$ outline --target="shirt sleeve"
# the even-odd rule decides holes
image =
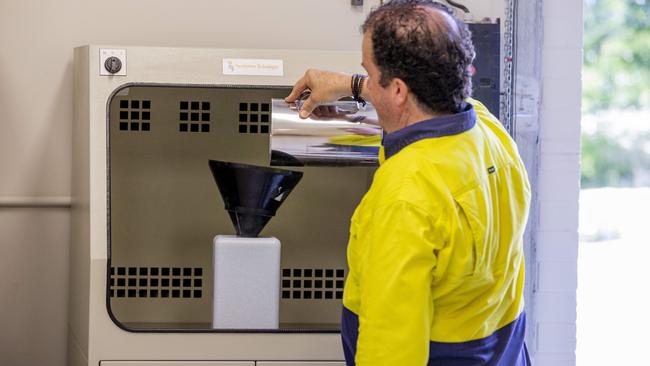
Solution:
[[[434,223],[433,218],[422,210],[407,202],[399,201],[375,210],[370,223],[361,234],[367,242],[365,246],[367,249],[361,261],[359,288],[360,292],[359,325],[359,335],[357,343],[356,366],[393,366],[397,365],[418,366],[426,366],[428,359],[431,323],[434,311],[431,291],[434,269],[436,264]]]

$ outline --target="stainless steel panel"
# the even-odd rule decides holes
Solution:
[[[139,271],[136,275],[115,276],[127,279],[127,286],[136,291],[134,296],[117,297],[114,291],[123,287],[114,282],[109,288],[111,308],[117,320],[128,327],[140,329],[210,329],[212,314],[212,239],[217,234],[233,234],[234,230],[208,166],[208,159],[215,159],[267,166],[269,159],[269,133],[262,133],[261,127],[269,125],[270,107],[271,99],[289,94],[286,88],[185,87],[139,86],[122,90],[110,103],[110,254],[112,267],[133,267]],[[361,167],[295,168],[304,172],[303,179],[260,235],[277,237],[282,243],[282,269],[300,269],[303,273],[297,278],[291,275],[291,281],[315,280],[316,275],[304,276],[305,269],[346,269],[345,250],[348,238],[350,217],[368,186],[374,169]],[[282,329],[315,329],[327,331],[337,330],[340,318],[341,299],[337,298],[340,289],[325,289],[325,282],[332,279],[323,274],[322,297],[282,298],[280,302],[280,321]],[[182,273],[186,269],[202,268],[202,296],[167,298],[148,296],[151,289],[163,289],[162,278],[179,279],[181,288],[185,279],[197,280],[195,273],[188,277]],[[181,269],[181,276],[164,276],[160,273],[140,275],[141,267],[150,268],[176,267]],[[140,101],[138,107],[119,108],[123,101]],[[316,294],[314,289],[298,288],[298,292]],[[198,112],[192,111],[192,102],[200,102]],[[130,123],[139,123],[137,131],[132,129]],[[198,125],[196,133],[191,131],[191,124]],[[202,132],[201,126],[209,124],[209,130]],[[204,101],[209,103],[209,109],[202,110]],[[197,120],[192,122],[192,113],[198,113]],[[247,132],[239,132],[242,125],[247,127]],[[129,279],[134,279],[134,286],[128,286]],[[257,126],[256,132],[251,132],[250,126]],[[145,111],[149,113],[145,121],[142,115]],[[147,109],[141,104],[148,100]],[[142,288],[146,296],[139,296]],[[125,120],[129,126],[120,126]],[[143,132],[144,123],[150,123]],[[335,276],[334,283],[342,279]]]

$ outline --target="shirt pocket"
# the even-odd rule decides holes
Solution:
[[[473,241],[472,248],[474,260],[473,267],[473,271],[474,275],[483,273],[488,270],[493,260],[492,250],[491,246],[493,230],[493,219],[490,208],[490,198],[489,191],[482,185],[476,185],[476,186],[454,197],[459,210],[458,214],[461,216],[461,225],[460,230],[470,230]]]

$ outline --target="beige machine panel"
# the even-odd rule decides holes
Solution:
[[[128,75],[123,77],[100,77],[98,71],[100,48],[122,48],[114,46],[77,48],[75,60],[76,98],[72,235],[69,356],[71,366],[102,366],[155,365],[255,365],[255,360],[272,360],[276,362],[330,362],[343,359],[338,331],[341,307],[338,284],[346,275],[345,253],[350,217],[372,178],[373,169],[348,167],[291,167],[304,172],[304,178],[260,235],[277,237],[282,244],[280,317],[281,329],[277,332],[231,332],[211,329],[212,277],[212,240],[215,235],[234,232],[207,163],[211,159],[269,165],[269,137],[263,130],[267,113],[261,103],[286,96],[289,87],[310,67],[361,72],[359,52],[334,51],[181,49],[128,47]],[[221,74],[222,58],[284,59],[285,73],[282,77],[234,76]],[[178,297],[163,297],[162,290],[180,290]],[[248,111],[240,111],[240,103],[245,103]]]
[[[346,364],[343,362],[274,362],[258,361],[255,366],[343,366]]]
[[[225,362],[203,361],[100,361],[100,366],[255,366],[255,362]]]

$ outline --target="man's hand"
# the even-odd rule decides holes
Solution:
[[[311,90],[310,96],[303,102],[299,116],[306,119],[319,104],[335,101],[343,97],[351,94],[351,75],[341,73],[311,69],[309,69],[299,81],[295,84],[291,93],[285,99],[286,102],[295,102],[304,90]]]

